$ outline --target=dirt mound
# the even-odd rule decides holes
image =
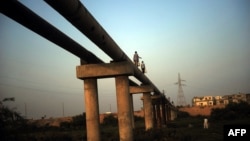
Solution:
[[[223,108],[226,106],[222,105],[217,105],[215,106],[211,106],[201,107],[197,106],[191,107],[183,107],[178,109],[181,111],[190,113],[189,114],[189,115],[194,116],[200,115],[205,116],[210,116],[211,112],[212,109],[215,108]]]

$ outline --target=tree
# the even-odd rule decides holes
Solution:
[[[3,102],[11,101],[15,101],[15,98],[5,98],[1,101],[0,102],[0,131],[2,135],[1,135],[0,139],[4,141],[5,140],[13,140],[12,137],[16,135],[14,134],[12,133],[15,132],[19,131],[19,129],[26,127],[26,120],[18,113],[10,109],[6,106],[3,105]],[[20,131],[22,131],[21,129]]]

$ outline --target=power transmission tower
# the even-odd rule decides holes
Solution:
[[[178,89],[177,104],[179,106],[186,106],[186,102],[182,87],[183,86],[185,86],[185,84],[181,84],[183,83],[181,82],[186,80],[181,80],[180,73],[178,73],[178,82],[174,83],[177,85],[178,85]]]

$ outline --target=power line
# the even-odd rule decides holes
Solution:
[[[60,91],[48,90],[36,88],[31,88],[22,86],[18,86],[7,84],[0,83],[0,86],[3,86],[13,88],[14,87],[15,88],[19,88],[28,90],[32,90],[38,92],[49,93],[64,94],[68,94],[66,95],[74,93],[81,95],[80,94],[82,95],[82,92],[77,93],[75,92],[64,92]]]
[[[48,87],[48,84],[47,83],[43,83],[36,81],[35,81],[24,79],[19,78],[10,76],[5,75],[7,76],[0,75],[0,78],[12,80],[16,81],[21,84],[27,83],[25,84],[30,85],[30,84],[33,85],[43,86],[47,85]],[[69,89],[76,90],[83,90],[80,88],[78,88],[74,87],[76,88],[66,86],[64,85],[59,85],[55,83],[54,82],[53,86],[59,88]],[[51,86],[50,84],[49,86]]]

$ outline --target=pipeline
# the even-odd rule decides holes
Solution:
[[[123,61],[125,60],[131,63],[131,67],[133,65],[135,74],[134,75],[137,79],[141,81],[143,85],[152,85],[154,88],[154,94],[161,94],[161,93],[157,87],[135,66],[131,60],[120,48],[113,40],[97,21],[95,19],[79,0],[45,0],[46,4],[47,3],[58,12],[73,25],[80,31],[85,35],[94,43],[108,55],[115,61]]]
[[[29,29],[45,38],[50,41],[55,43],[56,44],[61,47],[84,60],[89,63],[103,63],[103,61],[87,50],[80,45],[62,32],[37,15],[26,7],[16,0],[2,0],[1,3],[0,12],[24,26]]]
[[[16,0],[1,0],[0,3],[0,12],[29,29],[50,41],[70,52],[81,59],[82,63],[104,63],[103,61],[87,50],[79,44],[59,30],[52,25],[50,24],[32,11]],[[130,85],[134,86],[138,86],[138,84],[137,84],[131,80],[129,80]]]

